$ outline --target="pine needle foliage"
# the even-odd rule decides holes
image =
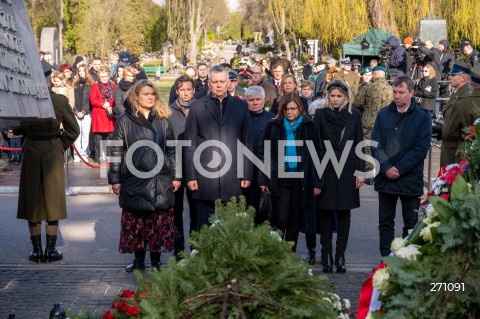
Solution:
[[[163,269],[159,272],[151,272],[148,279],[140,278],[139,289],[147,296],[141,300],[141,318],[202,318],[263,318],[336,318],[337,316],[327,298],[332,296],[323,288],[327,278],[313,275],[309,266],[298,258],[296,254],[291,252],[291,244],[281,240],[279,234],[267,224],[255,227],[253,221],[254,209],[247,207],[243,198],[238,202],[234,199],[224,205],[217,203],[218,219],[210,218],[211,226],[204,226],[200,232],[192,234],[190,242],[196,249],[179,263],[170,260],[168,269]]]
[[[468,184],[462,176],[458,176],[451,190],[451,201],[449,202],[440,197],[430,197],[429,199],[439,216],[440,224],[432,233],[433,240],[429,242],[423,242],[420,249],[421,254],[416,261],[394,257],[386,257],[385,261],[389,269],[389,284],[386,290],[382,292],[381,298],[384,303],[384,308],[387,312],[385,318],[479,318],[480,314],[479,302],[480,286],[480,186],[477,182],[475,186]],[[442,285],[433,285],[440,282]]]

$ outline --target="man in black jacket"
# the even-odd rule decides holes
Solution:
[[[440,79],[440,73],[441,69],[440,56],[438,49],[434,48],[433,40],[427,39],[423,44],[419,44],[418,49],[418,50],[424,54],[425,54],[425,57],[423,61],[423,65],[430,64],[434,67],[436,74],[437,79]]]
[[[476,50],[473,47],[470,40],[465,40],[462,42],[463,52],[465,56],[466,56],[465,61],[471,64],[473,68],[474,67],[478,64],[480,53]]]
[[[308,60],[308,64],[305,65],[302,72],[304,81],[305,80],[308,80],[309,77],[313,72],[314,56],[309,56]]]
[[[448,75],[452,68],[455,62],[455,58],[454,54],[449,48],[450,42],[446,39],[439,41],[439,43],[438,48],[440,53],[441,77],[442,80],[448,80]]]

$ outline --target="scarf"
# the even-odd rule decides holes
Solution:
[[[182,100],[179,96],[179,98],[177,98],[177,104],[178,108],[182,111],[185,116],[185,117],[189,115],[188,114],[192,100],[188,101],[186,101]]]
[[[102,94],[102,98],[108,101],[114,98],[114,93],[115,89],[112,81],[108,81],[107,83],[102,83],[98,82],[98,86],[101,94]]]
[[[342,138],[345,130],[346,124],[350,115],[348,108],[344,108],[344,109],[340,111],[329,109],[325,109],[326,119],[329,124],[329,128],[334,138],[339,145]]]
[[[284,116],[283,123],[284,127],[286,131],[286,135],[287,139],[285,154],[286,166],[286,171],[295,171],[297,167],[297,163],[296,159],[297,155],[295,143],[295,132],[303,120],[303,116],[300,115],[295,121],[292,125],[288,119]]]
[[[134,81],[132,82],[126,81],[123,79],[121,79],[118,84],[119,88],[123,91],[126,92],[136,82]]]

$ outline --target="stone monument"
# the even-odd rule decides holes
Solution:
[[[0,129],[12,124],[11,120],[18,120],[24,118],[54,118],[55,116],[49,94],[48,88],[41,65],[24,1],[10,0],[0,0],[0,120]]]
[[[41,33],[40,44],[40,50],[44,52],[50,52],[54,60],[54,65],[58,65],[61,59],[61,54],[59,36],[57,28],[48,27],[50,28],[43,28]]]
[[[420,21],[420,32],[419,36],[422,41],[429,39],[433,40],[434,46],[437,47],[440,40],[447,39],[446,20],[441,20],[436,16],[432,14],[428,14],[424,19]]]

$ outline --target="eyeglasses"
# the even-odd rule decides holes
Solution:
[[[295,108],[287,108],[286,107],[285,112],[293,111],[291,112],[296,111],[298,110],[298,107],[293,107]]]

